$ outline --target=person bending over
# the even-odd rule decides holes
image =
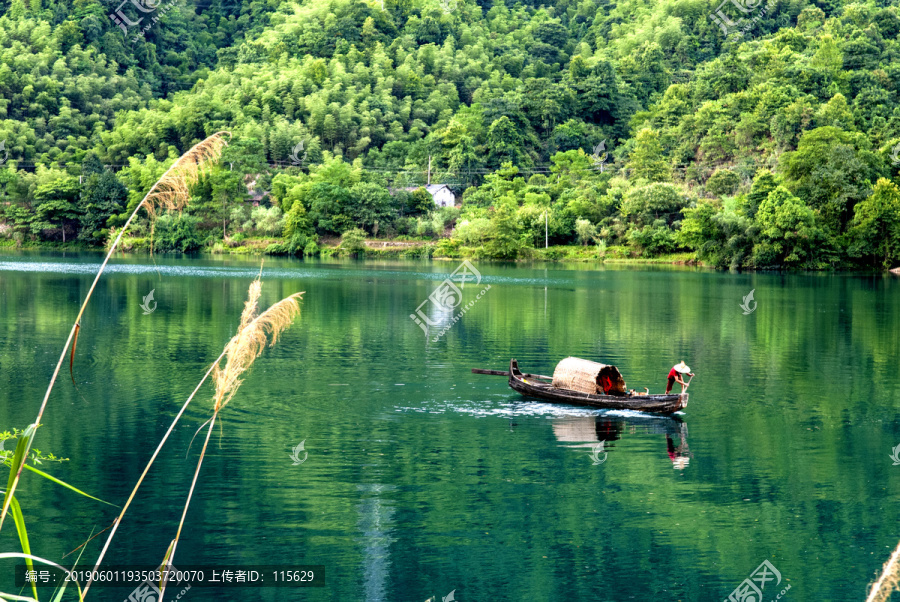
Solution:
[[[683,379],[683,375],[686,374],[691,377],[695,376],[690,371],[689,367],[682,361],[673,367],[668,374],[668,377],[666,390],[666,394],[669,394],[674,384],[678,383],[682,385],[682,393],[683,393],[687,385]]]

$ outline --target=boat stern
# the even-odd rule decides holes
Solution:
[[[687,393],[683,393],[679,395],[680,407],[680,409],[683,409],[687,407],[688,403],[688,395]]]

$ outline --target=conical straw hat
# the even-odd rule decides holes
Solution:
[[[685,361],[681,361],[681,362],[673,367],[674,369],[675,370],[681,373],[690,373],[690,368],[683,362]]]

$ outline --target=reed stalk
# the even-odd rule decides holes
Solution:
[[[897,547],[883,567],[883,570],[880,576],[872,586],[865,602],[887,602],[895,590],[900,589],[900,542]]]
[[[48,402],[49,397],[71,345],[70,372],[73,364],[75,348],[83,314],[100,278],[123,236],[141,208],[144,208],[152,217],[158,208],[181,209],[190,199],[189,187],[221,156],[222,151],[227,144],[225,137],[230,136],[230,132],[220,131],[197,144],[178,159],[153,186],[134,210],[118,234],[102,263],[79,311],[60,356],[34,422],[35,430],[39,424]],[[15,474],[6,490],[0,517],[0,530],[8,512],[12,497],[18,484],[24,466],[24,462],[17,466],[13,465],[11,469]],[[33,436],[27,440],[25,452],[26,458],[33,441]]]
[[[212,368],[215,389],[213,414],[210,420],[203,446],[200,453],[175,537],[167,554],[166,564],[172,563],[196,486],[211,434],[221,411],[227,406],[242,383],[241,377],[261,354],[266,346],[274,346],[280,334],[289,327],[299,312],[299,300],[304,292],[295,293],[269,307],[266,311],[258,315],[258,302],[261,292],[261,280],[258,276],[250,285],[237,334],[226,344],[223,353],[226,358],[225,367],[219,367],[222,355]],[[162,583],[159,599],[163,599],[166,584]]]
[[[173,431],[177,423],[201,387],[225,354],[224,350],[210,367],[204,376],[187,399],[173,420],[144,469],[121,511],[115,520],[98,558],[86,584],[84,594],[88,592],[92,583],[92,576],[99,568],[123,518],[159,453]]]
[[[273,305],[263,313],[258,315],[258,300],[261,293],[260,275],[250,285],[237,334],[228,342],[220,355],[212,364],[176,415],[139,478],[120,514],[116,519],[93,569],[98,569],[104,558],[122,520],[155,460],[177,423],[211,373],[215,382],[215,389],[213,415],[208,422],[209,426],[197,464],[175,537],[167,551],[163,565],[170,566],[186,520],[187,511],[198,481],[200,471],[211,434],[221,410],[227,405],[242,382],[239,377],[247,370],[267,346],[273,346],[279,336],[293,321],[299,311],[299,300],[304,292],[295,293]],[[83,591],[85,598],[93,582],[89,579]],[[160,600],[164,594],[166,583],[160,583]],[[224,368],[219,366],[224,357],[226,361]]]
[[[171,543],[165,562],[171,564],[173,558],[177,547],[177,543],[180,537],[186,518],[191,499],[195,490],[201,467],[209,441],[212,432],[215,424],[218,414],[217,411],[209,422],[209,426],[194,473],[191,484],[178,527],[175,538]],[[160,590],[160,600],[162,601],[164,597],[166,582],[162,582]]]

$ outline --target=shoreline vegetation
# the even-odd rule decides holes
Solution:
[[[613,246],[602,249],[597,245],[588,246],[576,245],[555,245],[548,248],[529,249],[527,253],[521,253],[516,261],[577,262],[593,262],[631,264],[664,264],[712,267],[697,259],[694,253],[686,252],[669,253],[651,257],[633,256],[628,248],[623,246]],[[323,239],[318,242],[318,257],[354,257],[371,259],[390,258],[471,259],[493,259],[479,254],[479,248],[461,247],[449,254],[442,252],[434,241],[386,240],[364,240],[365,248],[349,251],[336,239]],[[229,241],[223,245],[220,241],[213,245],[186,252],[199,255],[246,255],[250,256],[287,255],[273,250],[271,246],[281,243],[277,238],[247,238],[238,243]],[[76,241],[67,243],[40,242],[17,244],[8,240],[0,242],[0,255],[4,249],[59,251],[93,251],[100,254],[103,249]],[[150,255],[150,243],[148,239],[123,236],[116,254]],[[171,255],[154,250],[155,255]]]
[[[542,174],[532,175],[526,182],[508,162],[496,173],[486,175],[483,184],[466,188],[461,205],[440,207],[424,187],[396,190],[366,178],[357,161],[350,165],[338,157],[328,157],[309,174],[267,173],[266,193],[257,192],[258,173],[250,185],[239,181],[226,214],[211,208],[207,197],[217,165],[180,194],[192,200],[188,209],[166,207],[128,222],[144,185],[128,191],[122,180],[92,157],[78,187],[72,179],[61,193],[59,180],[50,185],[50,195],[67,194],[69,199],[50,199],[33,211],[10,202],[0,205],[0,248],[110,248],[127,224],[131,227],[118,249],[127,252],[205,252],[215,254],[436,258],[692,265],[734,270],[895,270],[900,262],[900,186],[883,177],[840,223],[827,226],[820,210],[814,210],[782,184],[783,178],[761,169],[745,192],[722,200],[689,196],[679,184],[637,178],[638,187],[621,177],[603,178],[590,167],[590,157],[580,149],[552,156],[559,173],[555,186]],[[163,170],[164,162],[141,176],[141,182]],[[606,189],[605,198],[597,199],[595,186]],[[569,186],[559,182],[568,168]],[[731,176],[734,191],[741,184]]]
[[[597,245],[588,246],[574,245],[557,245],[546,248],[531,249],[514,260],[521,262],[592,262],[614,264],[634,264],[681,265],[703,267],[712,267],[696,258],[693,253],[685,252],[664,254],[653,257],[634,257],[627,247],[606,247],[604,251]],[[478,248],[462,247],[450,254],[442,253],[433,241],[366,240],[364,249],[351,252],[341,245],[341,240],[325,239],[320,241],[317,257],[354,257],[362,259],[386,259],[397,258],[446,260],[467,259],[476,261],[480,259],[492,260],[494,258],[479,256]],[[249,238],[237,243],[220,243],[186,253],[194,255],[230,255],[247,256],[286,255],[271,251],[271,246],[280,243],[276,238]],[[102,249],[76,241],[68,243],[39,242],[17,245],[10,241],[0,241],[0,256],[6,248],[25,251],[92,251],[101,254]],[[123,236],[116,255],[150,256],[150,244],[148,239]],[[171,255],[171,253],[160,253],[154,250],[156,255]]]
[[[687,266],[720,269],[698,258],[694,252],[677,252],[648,257],[635,256],[632,250],[624,246],[603,247],[599,245],[557,245],[546,248],[532,248],[510,261],[523,262],[578,263],[593,263],[631,265],[662,265]],[[420,240],[364,240],[365,248],[350,251],[337,239],[326,238],[317,242],[318,251],[314,256],[322,258],[352,257],[360,259],[388,259],[479,260],[498,260],[480,253],[484,249],[461,247],[448,254],[442,251],[434,241]],[[272,247],[280,244],[279,238],[244,238],[239,242],[229,241],[225,244],[218,242],[211,246],[181,253],[191,255],[288,256]],[[5,249],[57,251],[96,252],[99,256],[104,250],[80,241],[61,243],[43,241],[18,244],[10,240],[0,240],[0,256]],[[150,256],[150,241],[144,238],[123,236],[116,255]],[[834,266],[834,271],[860,271],[885,272],[882,266],[845,266]],[[900,266],[887,271],[900,277]],[[153,250],[158,255],[171,255],[172,253]],[[764,269],[745,269],[745,271],[772,271]]]
[[[578,245],[558,245],[545,248],[530,249],[512,261],[521,262],[580,263],[593,263],[631,265],[666,265],[699,267],[713,269],[718,268],[700,259],[693,252],[677,252],[648,257],[635,256],[629,248],[624,246],[603,247],[599,245],[588,246]],[[322,239],[317,246],[318,250],[315,256],[323,258],[340,257],[353,257],[361,259],[419,259],[426,258],[436,260],[497,260],[479,253],[481,249],[469,247],[461,247],[448,254],[444,253],[434,241],[386,240],[364,240],[365,248],[350,251],[337,239]],[[284,256],[288,255],[273,249],[273,245],[280,245],[279,240],[274,238],[247,238],[239,242],[229,241],[225,244],[219,242],[211,246],[187,252],[192,255]],[[0,256],[4,249],[27,250],[94,252],[101,254],[102,249],[76,241],[67,243],[41,242],[17,244],[10,240],[0,240]],[[150,255],[150,243],[149,239],[124,236],[117,251],[119,255]],[[862,271],[885,272],[881,266],[872,267],[847,265],[834,267],[834,271]],[[893,274],[900,276],[900,267],[887,270]],[[153,251],[157,254],[166,255],[172,254]],[[761,269],[745,271],[771,271]]]

